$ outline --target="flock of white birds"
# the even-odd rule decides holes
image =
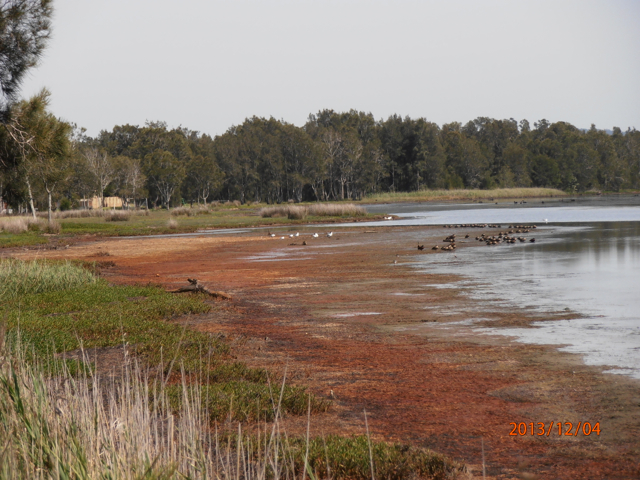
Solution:
[[[296,234],[289,234],[288,237],[291,238],[299,237],[300,236],[299,232],[294,233]],[[334,232],[330,232],[325,235],[329,238],[333,236]],[[276,237],[276,234],[270,232],[267,234],[271,237]],[[312,235],[313,238],[318,238],[319,234],[317,232]],[[281,235],[280,239],[284,240],[286,237]]]

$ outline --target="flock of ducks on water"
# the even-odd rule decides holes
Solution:
[[[522,236],[515,236],[515,234],[529,233],[538,227],[535,225],[510,225],[507,231],[501,231],[496,235],[488,236],[483,233],[479,236],[475,236],[475,240],[486,243],[486,245],[511,244],[518,242],[524,243],[528,240]],[[433,246],[430,250],[441,251],[454,251],[456,248],[456,234],[451,234],[442,240],[449,245],[440,248],[438,245]],[[444,228],[487,228],[502,228],[501,225],[481,224],[468,224],[466,225],[445,225]],[[424,244],[418,244],[418,250],[424,250]],[[530,238],[529,243],[535,243],[535,238]],[[467,233],[464,238],[467,239],[471,236]]]

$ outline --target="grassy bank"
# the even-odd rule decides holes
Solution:
[[[566,196],[567,194],[561,190],[546,188],[503,188],[505,189],[481,190],[423,190],[412,192],[390,192],[366,196],[362,203],[386,202],[424,202],[433,201],[480,200],[518,199],[523,198]]]
[[[221,478],[225,479],[300,478],[306,472],[310,478],[372,478],[372,467],[378,478],[455,478],[464,468],[433,452],[407,446],[368,441],[367,437],[288,438],[279,420],[286,415],[310,415],[329,409],[329,403],[308,393],[303,386],[289,386],[278,373],[252,368],[236,360],[232,345],[221,337],[188,330],[171,320],[177,316],[210,312],[216,308],[197,295],[172,295],[155,286],[110,286],[84,266],[67,262],[27,262],[0,259],[0,353],[0,478],[152,478]],[[107,366],[114,367],[112,376],[105,370],[103,354],[120,351],[120,357]],[[251,424],[251,435],[244,434],[242,424]]]
[[[366,214],[363,208],[349,204],[315,204],[268,206],[264,204],[238,205],[232,203],[210,206],[181,207],[169,210],[157,210],[153,211],[141,210],[129,213],[125,211],[86,211],[56,212],[55,226],[60,230],[52,233],[59,233],[54,239],[60,244],[65,244],[65,238],[84,235],[111,236],[132,236],[195,232],[204,229],[291,225],[319,222],[329,222],[346,221],[377,216]],[[28,217],[0,217],[0,248],[28,246],[51,242],[47,222],[39,218],[35,220]],[[287,215],[290,210],[294,210],[300,214]]]

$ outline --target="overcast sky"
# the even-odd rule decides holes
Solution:
[[[165,120],[170,127],[182,126],[216,136],[251,116],[273,117],[302,126],[309,114],[326,108],[341,111],[352,109],[373,113],[377,120],[395,114],[423,117],[440,125],[453,121],[465,122],[478,117],[563,120],[580,127],[640,127],[640,0],[574,1],[378,0],[258,0],[248,1],[186,0],[54,0],[53,36],[41,65],[33,70],[21,90],[25,98],[46,87],[52,91],[52,112],[87,129],[90,136],[119,124],[143,125],[146,120]]]

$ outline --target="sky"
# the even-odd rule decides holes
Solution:
[[[215,136],[251,116],[271,117],[302,126],[310,114],[324,109],[365,111],[380,120],[394,114],[426,119],[440,125],[455,121],[464,123],[478,117],[565,121],[582,128],[640,127],[640,1],[634,0],[437,0],[295,0],[54,0],[53,36],[41,62],[23,84],[22,97],[30,97],[46,86],[52,93],[51,110],[58,116],[85,128],[90,136],[122,124],[143,125],[147,121],[165,121],[171,128],[181,126]]]

